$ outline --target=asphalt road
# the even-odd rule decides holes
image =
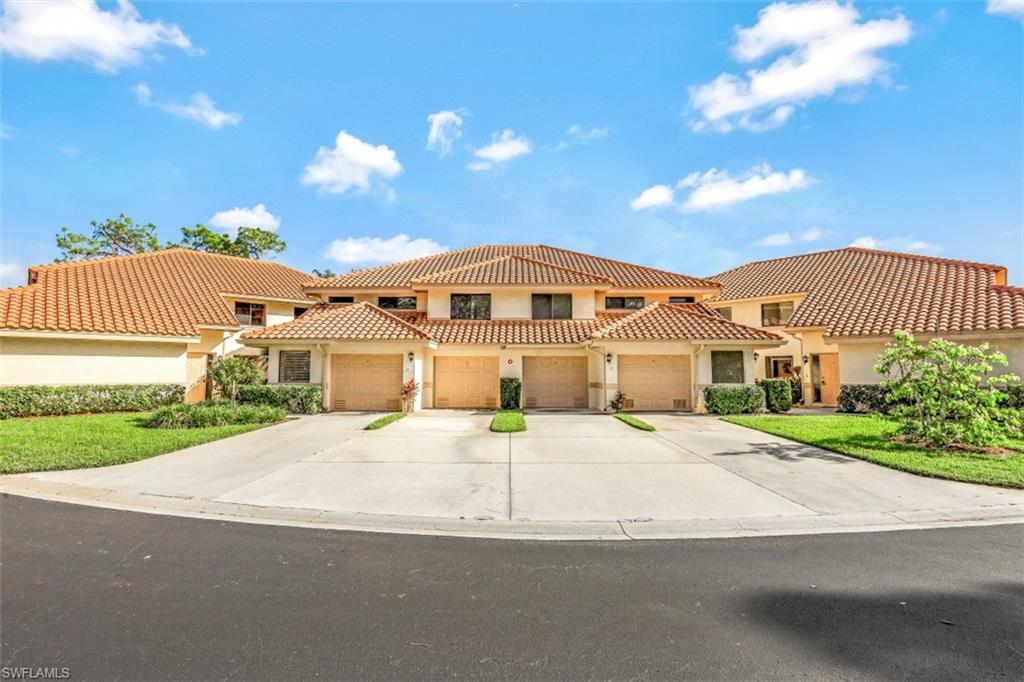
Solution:
[[[864,534],[723,540],[597,543],[498,541],[367,534],[260,526],[127,513],[5,496],[0,503],[0,663],[9,668],[69,667],[73,679],[224,679],[501,677],[519,679],[598,679],[903,678],[957,679],[1024,678],[1024,525]]]

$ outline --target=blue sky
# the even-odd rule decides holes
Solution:
[[[1024,283],[1023,3],[868,3],[615,5],[393,5],[186,3],[79,3],[57,9],[44,3],[4,3],[2,73],[2,267],[6,286],[23,282],[25,266],[55,258],[54,235],[62,225],[85,232],[90,221],[125,213],[174,239],[180,227],[201,222],[230,230],[239,220],[274,227],[289,244],[280,261],[301,268],[346,269],[483,242],[549,243],[695,275],[709,275],[748,261],[859,243],[1008,265],[1012,283]]]

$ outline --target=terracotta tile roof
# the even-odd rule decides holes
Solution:
[[[430,338],[426,333],[408,322],[370,303],[363,302],[354,304],[337,304],[321,303],[314,306],[292,321],[243,334],[244,339],[301,340],[405,340]]]
[[[611,285],[611,280],[606,277],[540,261],[535,259],[517,255],[509,255],[494,259],[412,279],[413,284],[503,285]]]
[[[195,336],[203,325],[238,328],[237,320],[221,294],[235,294],[255,298],[307,300],[300,285],[309,275],[277,263],[181,249],[166,250],[94,260],[35,266],[29,269],[31,284],[0,291],[0,329],[10,329],[150,335]]]
[[[1005,277],[1005,268],[995,265],[850,247],[835,250],[751,263],[715,276],[724,286],[718,301],[801,293],[806,294],[789,321],[791,327],[824,327],[830,336],[880,336],[899,330],[915,333],[988,331],[1024,328],[1024,289],[996,284]]]
[[[780,336],[765,330],[744,326],[727,320],[719,314],[709,314],[700,306],[689,304],[674,305],[655,302],[636,312],[611,322],[595,332],[593,337],[614,340],[696,340],[700,341],[719,340],[753,340],[774,341],[781,340]]]
[[[618,288],[674,288],[678,289],[717,288],[716,282],[544,245],[482,245],[443,253],[385,266],[361,270],[329,278],[312,279],[306,283],[309,288],[410,288],[414,280],[510,256],[518,256],[608,279]]]
[[[430,339],[442,344],[467,345],[549,345],[562,344],[579,345],[593,338],[626,340],[777,340],[781,338],[770,332],[735,324],[697,304],[674,305],[655,303],[641,310],[623,314],[599,314],[596,319],[552,320],[464,320],[428,319],[423,311],[385,311],[370,303],[353,304],[318,304],[294,321],[248,333],[243,338],[255,340],[341,340]]]

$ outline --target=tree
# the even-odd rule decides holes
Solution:
[[[1020,378],[1013,374],[991,375],[995,367],[1009,365],[1006,356],[998,352],[989,352],[987,343],[975,348],[936,338],[923,345],[917,343],[912,335],[897,331],[875,364],[875,372],[889,377],[881,383],[891,392],[887,400],[895,405],[891,413],[900,423],[900,431],[908,440],[935,447],[947,447],[951,445],[985,446],[994,444],[1002,436],[1013,435],[1017,421],[1010,412],[1011,408],[1002,407],[1003,394],[994,387],[1018,382]]]
[[[274,232],[254,227],[240,227],[234,237],[211,230],[204,225],[198,223],[194,228],[183,227],[181,230],[183,237],[180,247],[253,259],[259,259],[268,254],[276,255],[284,251],[287,244]]]
[[[328,278],[338,276],[331,269],[327,268],[322,270],[313,268],[312,274],[320,278]]]
[[[65,225],[56,238],[57,247],[62,251],[59,261],[71,261],[92,258],[140,253],[161,249],[156,232],[156,226],[151,223],[144,225],[138,225],[129,217],[121,213],[116,219],[108,219],[102,222],[92,220],[93,231],[91,235],[71,232]]]
[[[221,391],[230,396],[233,408],[237,407],[237,394],[239,385],[263,383],[264,379],[262,371],[257,364],[248,358],[236,356],[229,358],[223,358],[212,364],[208,371],[208,376],[220,387]]]

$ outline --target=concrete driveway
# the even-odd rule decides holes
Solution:
[[[917,519],[960,519],[984,509],[1021,517],[1022,491],[935,480],[906,474],[709,418],[685,415],[644,415],[659,430],[653,434],[633,429],[607,415],[592,413],[527,413],[528,432],[498,435],[487,430],[492,414],[463,411],[426,411],[408,417],[376,432],[362,430],[377,414],[330,414],[306,417],[270,428],[135,463],[105,468],[8,477],[145,496],[147,500],[187,500],[202,505],[237,505],[274,511],[305,510],[312,514],[380,515],[433,519],[553,523],[610,522],[657,534],[658,524],[685,520],[710,527],[840,527],[860,519],[909,523]]]

